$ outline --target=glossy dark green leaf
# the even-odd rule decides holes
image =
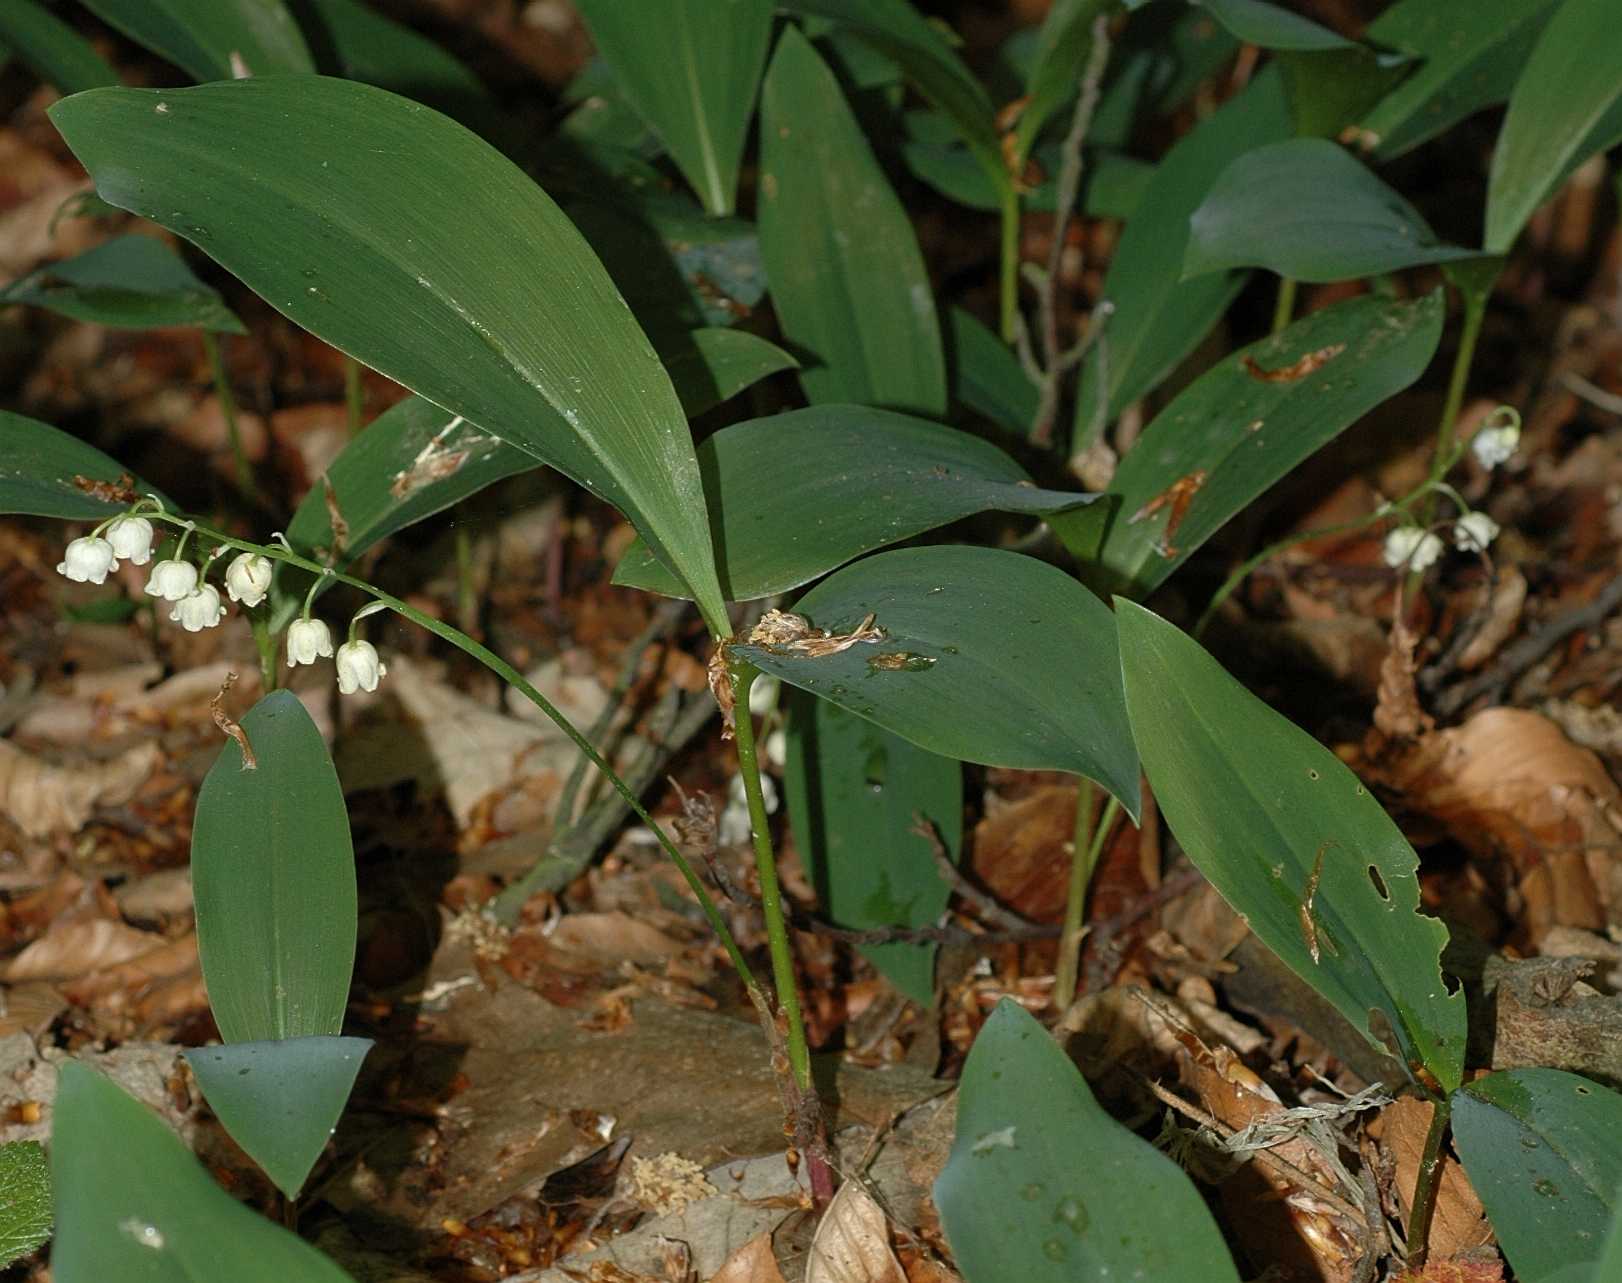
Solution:
[[[1609,1228],[1605,1245],[1595,1266],[1585,1283],[1613,1283],[1622,1277],[1622,1198],[1619,1198]]]
[[[1364,33],[1369,42],[1411,54],[1407,77],[1364,115],[1359,125],[1363,144],[1381,159],[1391,159],[1413,149],[1474,112],[1507,100],[1541,28],[1558,0],[1478,0],[1466,5],[1435,4],[1434,0],[1399,0],[1372,22]]]
[[[187,72],[198,81],[229,80],[243,76],[312,73],[315,68],[301,31],[283,0],[82,0],[85,6],[110,25]]]
[[[1216,323],[1245,280],[1242,273],[1215,274],[1185,281],[1180,277],[1191,215],[1230,161],[1246,150],[1291,136],[1290,118],[1279,76],[1265,73],[1182,139],[1159,164],[1134,217],[1129,220],[1105,277],[1104,295],[1116,308],[1104,327],[1102,340],[1083,366],[1076,407],[1076,445],[1085,447],[1093,438],[1092,428],[1114,420],[1125,407],[1148,393],[1180,363]]]
[[[1156,417],[1118,469],[1110,493],[1120,497],[1100,555],[1099,575],[1116,590],[1140,597],[1158,585],[1234,515],[1360,417],[1419,378],[1431,360],[1440,338],[1444,310],[1440,290],[1408,303],[1364,295],[1315,312],[1281,332],[1229,356],[1189,386]]]
[[[58,1225],[50,1259],[54,1283],[288,1283],[350,1283],[348,1275],[308,1244],[226,1193],[161,1120],[103,1076],[71,1060],[62,1066],[56,1100],[50,1159]]]
[[[1110,10],[1114,0],[1055,0],[1042,24],[1031,70],[1026,83],[1026,101],[1013,131],[1014,143],[1013,169],[1021,169],[1045,123],[1062,104],[1076,96],[1081,73],[1092,46],[1092,27],[1096,18]]]
[[[1580,163],[1579,147],[1622,93],[1622,27],[1612,0],[1565,0],[1547,22],[1514,89],[1492,161],[1487,202],[1485,248],[1494,254],[1506,253],[1535,209],[1554,192],[1557,183],[1574,162]]]
[[[1138,766],[1124,708],[1113,618],[1105,604],[1064,573],[1030,557],[991,548],[933,546],[882,552],[839,571],[802,597],[794,607],[817,628],[848,635],[870,615],[884,637],[822,657],[748,644],[732,648],[740,657],[785,681],[861,716],[932,752],[960,760],[1017,768],[1062,770],[1094,779],[1115,795],[1133,816],[1139,805]]]
[[[1352,47],[1355,43],[1288,9],[1264,0],[1195,0],[1239,40],[1267,49],[1285,51],[1320,51]]]
[[[426,104],[456,119],[488,137],[496,129],[499,110],[481,81],[463,64],[434,41],[378,13],[360,0],[299,0],[311,19],[304,28],[318,59],[329,55],[343,76],[370,84]]]
[[[179,255],[151,236],[129,235],[115,238],[76,257],[42,267],[0,291],[0,304],[24,304],[43,307],[72,319],[119,328],[144,329],[171,326],[193,326],[217,332],[245,334],[247,329],[222,301],[218,293],[198,279]]]
[[[123,490],[122,480],[130,475],[115,459],[59,429],[21,415],[0,411],[0,512],[99,521],[113,517],[148,489],[137,479],[123,501],[99,499],[96,483],[106,483],[114,491]]]
[[[966,1283],[1075,1283],[1079,1280],[1152,1279],[1159,1283],[1238,1283],[1239,1276],[1202,1196],[1175,1162],[1117,1122],[1095,1099],[1084,1078],[1046,1029],[1014,1002],[1004,998],[976,1037],[962,1072],[954,1145],[933,1191],[945,1232]]]
[[[1531,1068],[1492,1073],[1453,1095],[1454,1144],[1519,1283],[1615,1283],[1616,1276],[1599,1268],[1622,1203],[1622,1096],[1590,1080],[1556,1069]]]
[[[1010,349],[998,336],[964,309],[955,306],[946,313],[952,374],[952,399],[1015,434],[1025,436],[1035,418],[1040,393]]]
[[[668,0],[653,10],[615,0],[580,0],[579,7],[601,55],[615,71],[620,90],[664,143],[673,160],[711,213],[728,214],[734,207],[740,161],[772,29],[772,0]]]
[[[354,858],[342,789],[320,733],[296,696],[283,689],[264,697],[240,720],[258,767],[244,771],[241,747],[232,739],[221,751],[198,793],[191,859],[200,958],[212,1010],[224,1040],[231,1043],[339,1034],[347,1003],[355,951],[357,899]]]
[[[32,0],[8,0],[0,9],[0,47],[7,47],[42,79],[64,94],[119,84],[118,75],[84,38],[54,13]]]
[[[1193,215],[1184,262],[1184,277],[1240,267],[1261,267],[1308,282],[1330,282],[1374,275],[1416,265],[1476,256],[1476,251],[1440,243],[1417,209],[1336,143],[1312,137],[1273,143],[1242,154],[1224,170]]]
[[[772,374],[797,368],[795,359],[774,344],[746,330],[710,327],[651,334],[687,416],[696,417]]]
[[[37,1249],[50,1238],[53,1223],[50,1172],[44,1148],[37,1141],[13,1141],[0,1146],[0,1268]]]
[[[918,92],[950,117],[984,169],[1000,183],[1007,172],[1002,158],[994,108],[982,84],[963,63],[939,28],[921,16],[907,0],[778,0],[778,9],[792,14],[827,18],[855,34],[899,66]]]
[[[226,1130],[289,1199],[297,1198],[316,1161],[333,1133],[372,1041],[364,1038],[318,1036],[193,1048],[183,1053],[209,1106]]]
[[[1268,948],[1335,1007],[1377,1047],[1386,1047],[1414,1070],[1423,1065],[1449,1090],[1461,1081],[1465,1044],[1465,1001],[1462,992],[1449,994],[1438,960],[1449,934],[1439,920],[1419,913],[1418,857],[1387,814],[1336,756],[1244,688],[1189,636],[1136,604],[1116,599],[1127,705],[1143,766],[1163,815],[1187,855]]]
[[[50,114],[109,202],[147,216],[194,241],[295,322],[409,388],[561,470],[620,508],[692,586],[707,620],[724,627],[692,441],[678,399],[655,353],[584,240],[542,190],[493,148],[444,116],[392,94],[350,81],[277,76],[172,91],[98,90],[56,103]],[[568,433],[553,431],[554,415],[571,425]],[[502,231],[470,236],[469,227]]]
[[[962,763],[926,751],[835,704],[796,692],[788,722],[784,789],[795,846],[817,893],[821,910],[837,925],[852,929],[932,926],[946,907],[952,890],[937,868],[934,843],[917,828],[921,814],[955,863],[961,847]],[[933,1001],[936,944],[892,942],[857,946],[860,952],[906,996],[926,1007]]]
[[[781,36],[763,86],[759,237],[774,306],[783,332],[802,361],[801,382],[811,402],[853,402],[940,416],[946,408],[946,381],[940,334],[928,276],[909,216],[890,187],[832,73],[797,29],[787,28]]]
[[[1037,515],[1087,505],[1098,496],[1037,489],[1016,461],[983,439],[924,420],[859,406],[819,406],[733,425],[708,437],[698,448],[724,590],[729,600],[750,600],[798,587],[863,553],[986,510]],[[681,596],[681,585],[640,542],[628,551],[616,571],[615,583]]]

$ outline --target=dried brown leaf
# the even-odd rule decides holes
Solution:
[[[1441,1262],[1492,1242],[1492,1232],[1483,1207],[1460,1164],[1446,1154],[1429,1239],[1430,1254]],[[1434,1105],[1414,1097],[1402,1097],[1387,1106],[1369,1129],[1395,1161],[1396,1189],[1406,1220],[1410,1207]]]
[[[906,1283],[905,1275],[890,1246],[888,1224],[884,1213],[858,1180],[850,1179],[843,1185],[826,1210],[812,1242],[806,1267],[805,1283]]]
[[[718,1271],[712,1276],[711,1283],[785,1283],[773,1252],[770,1233],[762,1233],[751,1239],[731,1254]]]
[[[60,922],[6,964],[0,977],[9,983],[30,980],[67,980],[126,963],[164,947],[167,943],[162,935],[141,930],[107,919],[80,919]]]

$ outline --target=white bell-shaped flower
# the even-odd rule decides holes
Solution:
[[[174,559],[157,562],[152,568],[145,589],[146,594],[176,603],[190,595],[198,588],[198,570],[192,563]]]
[[[1483,467],[1489,470],[1505,462],[1515,453],[1522,432],[1517,424],[1510,423],[1485,427],[1476,434],[1471,442],[1471,449],[1477,460]]]
[[[271,562],[262,555],[245,552],[236,556],[228,566],[225,577],[226,588],[231,600],[239,602],[248,607],[258,606],[264,599],[272,582],[273,570]]]
[[[1383,558],[1388,566],[1395,568],[1406,567],[1415,571],[1422,571],[1436,562],[1445,549],[1441,539],[1434,534],[1413,526],[1401,526],[1391,531],[1386,537],[1383,548]]]
[[[287,667],[293,667],[302,664],[313,664],[318,657],[332,657],[334,652],[329,628],[323,621],[316,619],[300,619],[294,621],[287,629]]]
[[[58,572],[73,581],[102,584],[110,571],[118,567],[113,547],[108,540],[95,536],[86,536],[72,540],[65,550],[64,559],[57,567]]]
[[[226,613],[218,590],[212,585],[205,583],[173,605],[169,618],[180,624],[186,631],[195,632],[218,625]]]
[[[1468,552],[1483,552],[1501,531],[1499,525],[1483,511],[1469,511],[1457,520],[1453,528],[1453,540],[1456,548]]]
[[[154,529],[150,519],[136,516],[123,516],[114,520],[107,528],[106,537],[118,559],[127,560],[133,565],[140,566],[147,564],[151,557]]]
[[[374,646],[365,640],[349,641],[338,648],[335,661],[340,694],[353,694],[357,689],[371,692],[376,690],[381,679],[387,671]]]

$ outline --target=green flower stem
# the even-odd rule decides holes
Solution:
[[[1019,192],[1011,178],[1003,177],[1001,185],[1000,217],[1001,223],[999,279],[1000,291],[999,301],[1000,333],[1004,342],[1012,344],[1017,338],[1019,261],[1021,221]]]
[[[749,710],[749,691],[759,671],[752,666],[729,657],[728,666],[734,689],[736,749],[751,825],[762,904],[778,1002],[787,1025],[787,1053],[794,1081],[802,1093],[809,1093],[812,1087],[810,1057],[795,979],[793,956],[782,905],[782,897],[770,835],[769,823],[760,777],[752,716]]]
[[[362,366],[352,357],[345,353],[344,359],[345,381],[345,393],[348,436],[352,439],[359,434],[363,426],[362,419],[364,408],[364,391],[362,383]]]
[[[248,616],[254,641],[259,654],[263,693],[268,694],[278,687],[277,644],[268,619],[260,610],[245,611]]]
[[[203,344],[226,426],[233,457],[236,478],[239,489],[251,499],[257,499],[257,491],[241,438],[235,399],[227,375],[219,345],[213,333],[205,329],[201,331]]]
[[[1279,281],[1274,314],[1270,333],[1276,334],[1289,326],[1293,319],[1298,282],[1295,278],[1280,276]]]
[[[1120,804],[1113,796],[1109,797],[1095,829],[1091,824],[1096,785],[1083,777],[1078,793],[1071,866],[1064,922],[1060,938],[1053,999],[1055,1010],[1061,1013],[1074,1001],[1079,977],[1079,962],[1084,935],[1083,920],[1088,888],[1102,853],[1103,846],[1120,812]]]
[[[1407,1229],[1407,1265],[1410,1271],[1418,1271],[1424,1266],[1428,1252],[1428,1238],[1438,1198],[1443,1160],[1442,1148],[1450,1123],[1450,1103],[1447,1097],[1439,1095],[1431,1097],[1434,1110],[1421,1158]]]
[[[753,998],[759,998],[762,990],[712,897],[668,833],[655,821],[632,790],[589,741],[547,698],[506,661],[461,631],[414,608],[402,600],[361,579],[333,570],[282,546],[259,544],[199,526],[206,537],[233,549],[259,554],[269,559],[291,565],[309,573],[351,586],[477,660],[535,704],[576,746],[599,769],[637,817],[647,826],[692,890],[705,917]],[[184,519],[166,512],[153,514],[157,519],[189,526]]]
[[[1469,291],[1464,293],[1464,318],[1446,397],[1437,430],[1437,440],[1429,480],[1436,487],[1461,453],[1455,432],[1489,297],[1485,291]],[[1432,505],[1428,505],[1423,524],[1429,524]]]

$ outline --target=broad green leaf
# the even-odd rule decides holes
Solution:
[[[656,355],[584,240],[544,192],[493,148],[444,116],[385,91],[333,78],[267,77],[177,91],[97,90],[57,103],[49,113],[108,201],[154,220],[195,242],[295,322],[382,373],[555,467],[620,508],[690,584],[711,626],[725,626],[691,440],[679,402]],[[571,425],[567,434],[551,430],[554,413]]]
[[[920,94],[950,117],[984,169],[996,182],[1007,182],[994,109],[984,87],[959,58],[939,28],[923,18],[907,0],[778,0],[778,9],[791,14],[826,18],[854,33],[897,65]]]
[[[82,0],[85,6],[110,25],[187,72],[198,81],[229,80],[244,76],[311,73],[315,68],[301,32],[283,0]]]
[[[1099,557],[1098,577],[1120,591],[1141,597],[1163,581],[1228,520],[1364,414],[1420,378],[1439,343],[1444,312],[1440,289],[1411,303],[1364,295],[1326,308],[1228,357],[1193,383],[1161,411],[1122,462],[1109,492],[1120,497]]]
[[[1399,0],[1372,22],[1364,33],[1369,42],[1398,49],[1412,55],[1411,73],[1364,115],[1359,126],[1363,144],[1382,160],[1398,157],[1481,109],[1507,100],[1540,30],[1558,0],[1478,0],[1466,5],[1437,4],[1434,0]]]
[[[722,588],[729,600],[751,600],[796,588],[866,552],[986,510],[1039,515],[1095,502],[1095,495],[1037,489],[1016,461],[983,439],[927,421],[864,406],[819,406],[733,425],[710,436],[698,449],[720,562]],[[640,542],[628,550],[616,572],[614,582],[671,595],[683,595],[675,579]]]
[[[1515,87],[1492,160],[1487,201],[1485,248],[1496,255],[1507,252],[1536,208],[1552,194],[1559,179],[1584,158],[1578,150],[1600,120],[1622,94],[1622,29],[1613,0],[1564,0],[1546,25]]]
[[[777,316],[784,334],[803,358],[800,380],[811,402],[855,402],[940,416],[946,408],[944,356],[928,275],[908,214],[891,189],[835,79],[809,42],[792,27],[784,29],[764,82],[758,219],[761,251]]]
[[[1622,1197],[1618,1197],[1604,1246],[1593,1270],[1582,1283],[1613,1283],[1622,1278]]]
[[[329,57],[344,77],[371,84],[423,103],[454,118],[489,137],[497,127],[499,111],[482,82],[467,67],[431,39],[374,11],[361,0],[300,0],[309,12],[305,31],[319,60]]]
[[[1163,814],[1187,855],[1266,946],[1333,1005],[1377,1047],[1386,1047],[1416,1073],[1423,1065],[1449,1090],[1461,1081],[1465,1043],[1464,994],[1449,993],[1438,962],[1449,933],[1439,920],[1419,913],[1418,857],[1387,814],[1336,756],[1250,693],[1197,643],[1161,618],[1119,597],[1116,604],[1127,705],[1145,773]]]
[[[43,1147],[37,1141],[16,1141],[0,1145],[0,1268],[34,1251],[50,1238],[52,1227],[52,1196],[48,1161]]]
[[[212,1111],[235,1140],[289,1199],[296,1199],[337,1124],[372,1041],[365,1038],[314,1036],[192,1049],[183,1053]]]
[[[1201,5],[1234,36],[1242,41],[1267,49],[1283,51],[1321,51],[1354,47],[1354,43],[1305,17],[1265,0],[1194,0]]]
[[[1008,346],[993,332],[964,309],[953,306],[947,314],[953,400],[1023,438],[1035,418],[1039,399],[1038,390]]]
[[[59,17],[33,0],[7,0],[0,8],[0,47],[7,47],[42,79],[65,95],[120,83],[117,74],[85,39]]]
[[[1380,274],[1412,266],[1477,256],[1477,251],[1446,245],[1437,239],[1417,209],[1335,143],[1314,137],[1268,144],[1241,155],[1224,170],[1193,215],[1184,262],[1184,278],[1214,271],[1257,266],[1307,282],[1330,282]]]
[[[199,791],[192,835],[191,861],[200,958],[213,1015],[226,1043],[339,1034],[347,1002],[355,952],[357,899],[354,859],[342,790],[322,737],[297,697],[284,689],[263,697],[240,721],[258,768],[243,770],[243,753],[234,739],[222,749]]]
[[[387,536],[443,510],[502,479],[543,466],[533,455],[512,447],[420,397],[409,397],[382,414],[344,448],[325,474],[326,484],[318,484],[304,497],[286,532],[291,543],[305,553],[338,551],[341,569]],[[696,416],[770,372],[792,366],[792,359],[768,342],[746,332],[708,329],[669,337],[665,360],[689,416]],[[335,551],[327,484],[348,532],[341,548]]]
[[[61,1067],[51,1147],[51,1174],[55,1193],[57,1229],[51,1255],[53,1283],[217,1283],[350,1283],[348,1275],[313,1247],[228,1195],[167,1127],[151,1112],[103,1076],[72,1060]]]
[[[772,29],[772,0],[669,0],[652,10],[618,0],[580,0],[579,7],[601,55],[614,69],[621,91],[664,143],[673,160],[712,214],[730,214],[734,206],[740,161]]]
[[[1012,166],[1017,173],[1022,168],[1040,132],[1054,111],[1077,94],[1081,69],[1085,66],[1092,46],[1091,29],[1097,17],[1113,7],[1113,0],[1055,0],[1041,26],[1033,64],[1026,83],[1026,102],[1013,131],[1014,151]]]
[[[1003,999],[975,1039],[960,1078],[955,1143],[933,1190],[944,1230],[967,1283],[1075,1283],[1079,1280],[1151,1279],[1161,1283],[1238,1283],[1238,1274],[1202,1196],[1175,1162],[1114,1120],[1097,1101],[1079,1071],[1043,1026],[1011,1000]]]
[[[42,267],[0,291],[0,304],[23,304],[39,306],[76,320],[119,328],[144,329],[168,326],[193,326],[217,332],[247,334],[246,328],[222,301],[218,293],[197,278],[179,255],[151,236],[129,235],[115,238],[76,257]]]
[[[118,461],[60,429],[20,415],[0,410],[0,512],[97,521],[113,517],[148,491],[145,483],[131,477]]]
[[[1243,273],[1215,274],[1187,281],[1180,279],[1191,215],[1230,161],[1246,150],[1291,136],[1289,115],[1279,76],[1265,73],[1182,139],[1160,163],[1113,256],[1104,283],[1104,295],[1115,308],[1083,369],[1077,396],[1075,446],[1082,449],[1094,440],[1093,428],[1114,420],[1125,407],[1147,394],[1185,358],[1216,323],[1244,282]]]
[[[1283,77],[1295,132],[1299,136],[1337,139],[1389,90],[1403,80],[1409,59],[1406,54],[1377,52],[1361,45],[1350,44],[1345,47],[1313,51],[1280,51],[1274,55]]]
[[[933,926],[949,902],[951,889],[937,868],[933,843],[916,828],[919,814],[931,825],[954,863],[961,849],[962,763],[926,751],[830,702],[795,692],[788,725],[784,789],[795,846],[818,895],[821,908],[834,923],[850,929]],[[935,944],[895,942],[857,946],[860,952],[906,996],[926,1007],[933,1001]]]
[[[1618,1256],[1609,1243],[1622,1201],[1622,1095],[1578,1075],[1554,1069],[1534,1068],[1497,1072],[1479,1079],[1453,1095],[1454,1142],[1471,1182],[1485,1206],[1495,1234],[1520,1283],[1615,1283],[1617,1276],[1600,1267],[1603,1255]]]
[[[870,615],[883,638],[817,657],[783,648],[735,644],[733,653],[782,680],[862,716],[923,748],[950,758],[998,766],[1065,771],[1094,779],[1116,796],[1134,817],[1139,807],[1138,765],[1123,702],[1113,617],[1105,605],[1074,580],[1050,565],[1016,553],[979,547],[931,546],[880,553],[839,571],[802,597],[793,608],[818,628],[849,635]]]

